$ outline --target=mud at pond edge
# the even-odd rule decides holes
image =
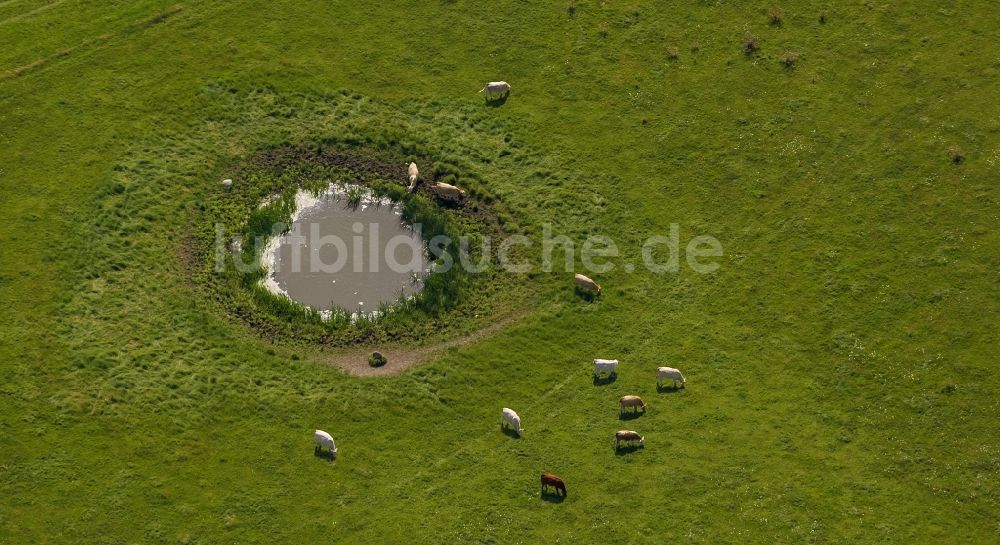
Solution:
[[[335,354],[318,356],[318,361],[338,368],[353,376],[393,376],[430,362],[436,356],[449,349],[472,344],[492,336],[525,317],[528,312],[522,312],[509,315],[473,333],[431,345],[414,347],[383,345],[357,346],[339,350]],[[369,355],[376,350],[380,352],[387,358],[387,364],[373,368],[368,362]]]

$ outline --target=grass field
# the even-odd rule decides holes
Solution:
[[[996,377],[1000,315],[997,172],[1000,167],[999,14],[990,1],[894,3],[573,2],[217,2],[0,0],[0,458],[0,543],[995,543],[1000,541],[1000,378]],[[211,229],[211,205],[231,167],[263,147],[347,134],[371,136],[373,146],[459,160],[483,179],[514,232],[537,235],[545,222],[568,236],[609,235],[624,250],[616,270],[596,276],[606,292],[593,304],[575,295],[565,273],[524,275],[510,298],[492,294],[483,309],[524,316],[494,336],[449,350],[432,362],[394,377],[354,378],[327,364],[339,349],[288,334],[262,335],[233,314],[198,273],[190,245]],[[646,236],[666,234],[677,223],[682,241],[710,234],[725,247],[713,274],[624,272]],[[493,318],[457,316],[442,329],[415,334],[414,346],[468,333]],[[684,369],[689,385],[678,392],[656,392],[653,370],[662,364]],[[608,386],[592,383],[590,362],[595,356],[620,358],[620,377]],[[617,397],[637,393],[650,403],[648,414],[624,424],[617,419]],[[478,92],[486,80],[511,81],[512,97],[501,107],[485,107]],[[644,432],[646,448],[624,455],[612,450],[613,433],[624,426]],[[570,490],[562,503],[539,497],[538,474],[559,473]],[[341,453],[334,463],[313,456],[314,428],[332,431]],[[496,429],[503,405],[517,409],[527,430],[519,440]],[[748,32],[756,38],[757,51],[743,51]]]

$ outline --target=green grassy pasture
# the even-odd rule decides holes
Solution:
[[[986,1],[914,2],[552,2],[217,2],[0,0],[0,543],[926,543],[993,543],[1000,539],[1000,382],[997,366],[1000,249],[996,176],[1000,165],[999,28],[996,6]],[[512,301],[491,297],[497,311],[524,312],[524,318],[493,337],[448,351],[430,364],[394,377],[356,378],[323,363],[338,349],[289,336],[263,336],[236,317],[192,269],[191,241],[204,231],[227,168],[265,146],[350,133],[376,135],[373,145],[450,156],[481,176],[516,231],[537,236],[545,223],[576,239],[603,233],[623,248],[613,271],[595,275],[606,291],[594,304],[576,297],[566,274],[526,274]],[[713,274],[626,272],[646,236],[667,234],[676,223],[682,240],[711,234],[725,247]],[[561,503],[539,497],[538,474],[547,469],[565,478],[570,495]],[[660,364],[682,368],[689,386],[678,392],[656,392],[654,370]],[[318,427],[334,433],[341,455],[334,463],[313,456],[311,432]],[[626,393],[642,394],[651,408],[635,421],[618,421],[616,399]],[[619,357],[619,380],[595,386],[589,371],[593,357]],[[476,90],[498,78],[514,86],[506,105],[487,108]],[[646,449],[616,455],[612,433],[623,426],[645,434]],[[499,433],[500,407],[517,409],[527,430],[520,440]],[[439,338],[481,327],[474,319],[452,323]],[[760,46],[751,56],[742,49],[748,31]]]

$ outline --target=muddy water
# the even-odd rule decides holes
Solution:
[[[264,283],[267,287],[309,307],[322,310],[337,307],[353,312],[371,313],[378,310],[380,304],[393,302],[421,291],[423,278],[430,266],[425,245],[419,233],[403,222],[399,207],[389,201],[366,197],[359,206],[351,207],[345,196],[332,189],[319,197],[303,196],[297,199],[297,209],[288,233],[271,244],[272,271]]]

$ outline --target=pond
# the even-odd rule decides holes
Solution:
[[[295,210],[287,234],[270,238],[261,260],[268,270],[262,284],[273,293],[284,295],[308,307],[322,311],[337,307],[353,313],[374,314],[382,304],[390,304],[419,293],[431,265],[425,243],[419,231],[405,222],[399,205],[385,198],[374,197],[358,186],[343,187],[332,185],[318,196],[301,190],[296,195]]]

